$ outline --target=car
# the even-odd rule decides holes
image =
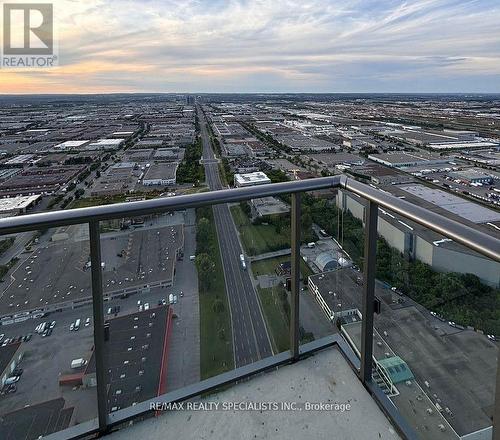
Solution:
[[[12,384],[5,386],[3,390],[2,391],[3,394],[9,394],[14,393],[17,391],[17,387],[13,382]]]
[[[16,367],[12,372],[11,374],[14,376],[21,376],[23,373],[23,369],[18,367]]]
[[[53,330],[50,328],[46,330],[46,336],[50,336],[51,335]]]
[[[139,305],[139,312],[142,312],[143,310],[143,305]]]
[[[432,311],[430,311],[430,314],[435,317],[437,316],[437,313]]]
[[[32,338],[33,334],[32,336],[32,333],[28,333],[25,337],[25,342],[29,342]]]
[[[20,379],[20,377],[18,376],[11,376],[5,380],[4,385],[10,385],[15,383],[19,381]]]
[[[162,301],[164,300],[158,300],[158,304],[157,302],[158,306],[160,306],[164,303]]]
[[[0,334],[0,343],[2,341],[5,336],[5,334]]]
[[[55,327],[56,323],[55,319],[54,321],[51,322],[49,328],[52,329]]]
[[[144,310],[149,310],[149,303],[145,303],[144,306]]]
[[[456,323],[452,321],[449,321],[448,323],[451,327],[455,327],[456,325]]]
[[[72,331],[74,331],[74,327],[75,327],[74,323],[71,323],[69,330]]]
[[[85,322],[84,326],[86,327],[90,326],[91,322],[90,317],[88,317],[85,321]]]
[[[489,340],[493,341],[497,341],[497,340],[496,336],[489,334],[487,336]]]
[[[181,290],[180,295],[181,298],[182,296],[183,298],[184,294]]]
[[[167,303],[166,299],[164,297],[161,301],[162,306],[163,305],[166,305]]]
[[[137,306],[140,306],[142,303],[142,301],[140,300],[137,301]]]
[[[107,314],[109,315],[113,313],[112,308],[108,308]]]

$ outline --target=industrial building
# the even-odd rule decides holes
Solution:
[[[176,182],[176,174],[178,166],[178,163],[155,163],[149,167],[143,179],[143,185],[148,186],[160,185],[161,186],[174,185]]]
[[[368,158],[374,161],[390,167],[400,168],[404,168],[423,165],[447,164],[452,159],[424,153],[393,152],[391,153],[385,153],[368,155]]]
[[[271,181],[264,172],[257,172],[245,174],[234,174],[234,187],[245,187],[266,184],[271,183]]]
[[[54,151],[63,151],[80,149],[84,147],[90,143],[90,141],[88,140],[82,140],[76,141],[72,140],[70,141],[66,141],[62,143],[56,145],[51,149]]]
[[[500,264],[447,239],[436,233],[404,218],[400,218],[393,214],[379,208],[380,213],[378,219],[378,232],[387,242],[393,248],[412,259],[416,259],[431,266],[435,270],[440,272],[469,273],[475,274],[484,283],[494,287],[500,287]],[[365,222],[366,201],[340,189],[337,196],[337,206],[341,209],[349,212],[355,217]],[[485,209],[471,202],[463,201],[473,205],[473,207]],[[407,198],[410,199],[411,193],[405,192]],[[436,206],[436,210],[442,209]],[[422,205],[423,201],[418,204]]]
[[[114,138],[110,139],[100,139],[97,141],[88,144],[85,148],[87,150],[101,150],[110,151],[118,149],[122,145],[125,140],[120,138]]]
[[[449,176],[454,179],[458,179],[465,182],[470,184],[473,183],[489,184],[493,183],[494,179],[492,175],[478,168],[463,169],[465,170],[456,171],[448,173]]]
[[[267,197],[263,198],[252,199],[250,203],[252,211],[252,216],[255,218],[260,218],[269,216],[274,215],[281,215],[290,212],[290,208],[287,204],[275,197]]]
[[[4,217],[13,216],[26,213],[27,210],[32,207],[37,203],[38,203],[41,197],[40,195],[33,195],[29,196],[20,196],[8,198],[0,199],[0,218]]]

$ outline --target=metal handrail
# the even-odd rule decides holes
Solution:
[[[311,191],[330,188],[343,188],[353,192],[368,200],[393,211],[472,249],[500,263],[500,240],[470,227],[376,189],[343,175],[303,180],[216,191],[141,201],[33,214],[0,219],[0,235],[29,231],[40,229],[128,217],[139,216],[199,207],[202,206],[234,202],[256,198],[285,194]]]
[[[423,226],[447,237],[481,254],[500,263],[500,240],[494,237],[463,224],[421,207],[396,197],[390,194],[373,188],[346,176],[342,176],[340,186],[358,195],[367,200],[374,202],[378,205],[388,209]]]
[[[108,415],[106,405],[106,392],[104,358],[104,324],[99,221],[155,214],[284,194],[292,194],[291,216],[292,220],[291,253],[292,277],[290,339],[291,343],[291,353],[277,355],[200,383],[189,392],[189,387],[174,395],[170,394],[160,396],[155,400],[162,401],[181,400],[219,386],[277,366],[289,361],[295,361],[315,350],[331,346],[333,340],[321,341],[309,348],[299,346],[299,319],[300,215],[300,193],[322,189],[344,188],[368,200],[364,262],[363,321],[360,379],[372,393],[371,372],[373,333],[373,300],[375,275],[378,209],[379,205],[458,242],[500,263],[500,240],[457,222],[356,181],[346,176],[329,177],[208,192],[165,198],[19,216],[0,220],[0,235],[85,223],[89,224],[90,240],[93,309],[94,315],[94,342],[96,359],[98,418],[49,436],[50,439],[81,438],[93,433],[103,434],[127,420],[132,420],[148,411],[147,402]],[[412,430],[390,405],[382,400],[388,399],[375,391],[374,396],[395,423],[402,435],[408,439],[416,438]],[[499,374],[494,425],[500,420],[500,378]],[[341,350],[346,354],[346,348],[335,339]]]
[[[154,214],[218,204],[228,203],[282,194],[286,194],[338,187],[340,183],[340,176],[329,177],[300,181],[286,182],[241,188],[222,190],[154,199],[142,201],[129,202],[59,211],[39,213],[0,219],[0,235],[29,231],[46,228],[86,223],[93,221],[99,221]]]

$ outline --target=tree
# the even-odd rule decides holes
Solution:
[[[206,292],[210,288],[213,277],[215,270],[215,265],[214,263],[208,254],[203,253],[196,256],[195,262],[201,284],[201,290]]]
[[[209,240],[211,235],[210,232],[211,227],[210,223],[208,219],[203,217],[199,221],[197,227],[197,242],[203,246],[204,247],[206,246]]]

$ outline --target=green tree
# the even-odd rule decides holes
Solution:
[[[208,254],[203,253],[196,256],[195,262],[201,284],[201,290],[206,292],[210,288],[213,275],[215,271],[215,265],[214,263]]]

